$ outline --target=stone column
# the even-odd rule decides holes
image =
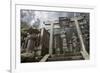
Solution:
[[[32,52],[35,45],[33,44],[35,44],[33,39],[33,35],[31,34],[29,34],[27,38],[28,38],[27,49],[26,51],[28,52]]]
[[[85,48],[85,46],[83,40],[81,31],[79,25],[78,20],[81,20],[83,18],[81,17],[75,17],[71,19],[71,20],[75,22],[76,29],[79,37],[82,48],[82,53],[81,51],[82,54],[85,59],[89,59],[89,56]]]
[[[52,50],[53,46],[53,23],[51,22],[50,35],[50,39],[49,43],[50,41],[49,46],[49,54],[52,55],[53,48]]]

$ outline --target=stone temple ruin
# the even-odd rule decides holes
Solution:
[[[55,21],[44,22],[45,26],[46,27],[40,28],[32,28],[34,27],[21,28],[21,61],[22,63],[27,62],[38,62],[55,61],[60,61],[77,60],[88,60],[89,58],[90,51],[89,48],[89,14],[81,13],[80,16],[76,16],[71,18],[65,17],[59,17],[59,20]]]

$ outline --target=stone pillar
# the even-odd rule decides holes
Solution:
[[[40,39],[40,44],[39,47],[41,56],[42,54],[42,50],[43,42],[42,44],[43,40],[42,42],[43,34],[43,28],[41,28]]]
[[[33,35],[31,34],[29,34],[27,38],[28,38],[27,49],[26,51],[28,52],[32,52],[32,51],[34,48],[35,44],[33,39]]]
[[[50,37],[49,50],[49,54],[52,55],[53,51],[53,23],[51,21],[51,26],[50,33]]]
[[[79,25],[78,20],[81,20],[83,18],[81,17],[77,17],[70,19],[75,22],[76,29],[79,37],[82,48],[82,52],[81,52],[83,56],[85,59],[89,59],[89,56],[85,48],[85,46],[83,40],[81,31]]]

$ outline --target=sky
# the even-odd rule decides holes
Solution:
[[[62,12],[48,11],[41,11],[27,10],[21,10],[21,21],[27,22],[28,24],[28,25],[32,26],[33,25],[37,25],[35,24],[39,25],[44,26],[43,22],[49,21],[53,21],[58,20],[59,17],[73,17],[74,15],[74,13],[72,12]]]

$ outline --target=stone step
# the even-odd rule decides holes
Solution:
[[[75,60],[84,60],[82,56],[69,56],[65,57],[58,57],[48,58],[47,61],[62,61]]]
[[[83,55],[82,57],[81,53],[67,53],[63,55],[53,55],[53,56],[48,58],[47,61],[61,61],[74,60],[84,60]]]

